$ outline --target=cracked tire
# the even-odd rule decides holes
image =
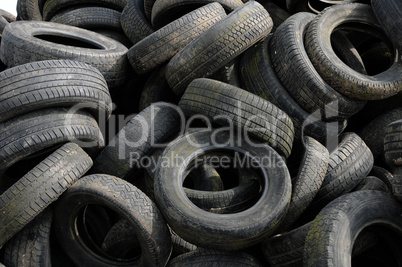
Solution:
[[[0,224],[3,226],[0,231],[0,247],[32,220],[51,203],[57,200],[64,191],[89,170],[92,164],[91,158],[77,145],[69,142],[54,152],[25,175],[2,194],[0,196],[0,212],[2,215],[0,219]]]
[[[101,267],[120,266],[165,266],[168,260],[172,250],[172,246],[170,232],[166,223],[162,215],[154,203],[142,192],[134,186],[124,180],[108,175],[98,174],[84,177],[71,186],[62,196],[55,207],[54,216],[57,237],[64,250],[77,265],[97,266]],[[122,261],[117,258],[106,256],[91,249],[80,236],[76,230],[77,224],[76,219],[80,211],[87,205],[95,205],[106,206],[128,221],[132,226],[141,246],[140,258]]]

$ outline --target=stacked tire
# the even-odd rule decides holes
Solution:
[[[345,1],[311,0],[264,0],[258,1],[210,0],[18,0],[16,17],[0,8],[0,263],[10,266],[345,266],[357,265],[399,266],[402,235],[402,92],[401,33],[398,27],[402,12],[397,0]]]

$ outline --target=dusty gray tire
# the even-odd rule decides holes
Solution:
[[[132,118],[119,132],[104,149],[94,161],[94,165],[91,171],[93,173],[100,173],[113,175],[122,178],[126,179],[132,176],[134,172],[142,167],[142,158],[150,154],[156,145],[160,145],[181,126],[181,118],[176,106],[168,103],[158,102],[150,106]]]
[[[225,10],[227,14],[228,14],[243,4],[241,0],[195,0],[156,0],[152,8],[151,19],[152,24],[155,29],[158,29],[166,25],[184,15],[202,6],[215,2],[219,3]]]
[[[402,167],[402,117],[401,119],[393,122],[389,124],[386,128],[384,139],[384,157],[387,163],[391,168],[395,168]]]
[[[169,84],[177,95],[182,95],[189,83],[196,78],[201,78],[210,76],[235,58],[251,46],[268,35],[272,29],[273,23],[267,11],[256,1],[251,1],[236,9],[223,19],[190,43],[172,58],[167,65],[166,77]]]
[[[267,143],[275,149],[282,155],[287,158],[290,154],[293,145],[294,133],[293,123],[286,113],[269,102],[253,94],[234,86],[210,79],[200,78],[192,81],[185,92],[179,103],[179,106],[187,117],[200,114],[208,117],[212,121],[221,125],[230,125],[242,128],[244,133],[256,138]]]
[[[359,232],[371,225],[380,224],[384,227],[389,227],[396,234],[402,234],[402,222],[399,217],[402,212],[402,207],[400,203],[389,194],[383,192],[373,191],[361,191],[351,193],[340,197],[325,207],[314,220],[307,235],[303,259],[303,266],[351,266],[351,253],[350,249],[344,249],[352,247]]]
[[[277,76],[272,65],[272,60],[269,49],[269,45],[272,35],[271,35],[246,51],[242,57],[240,65],[240,77],[244,86],[243,88],[254,94],[263,98],[280,108],[292,119],[295,130],[295,138],[300,141],[303,136],[310,136],[324,143],[326,139],[330,139],[339,135],[347,125],[346,120],[342,120],[339,122],[326,122],[316,114],[310,114],[295,101],[289,94]]]
[[[82,178],[70,187],[60,199],[55,207],[54,216],[56,233],[59,241],[64,250],[77,265],[97,266],[101,267],[120,266],[165,266],[171,253],[172,247],[170,233],[169,229],[162,215],[154,203],[142,192],[131,184],[119,178],[107,175],[97,174],[99,175],[90,175]],[[108,256],[98,251],[92,249],[80,235],[80,231],[77,231],[77,218],[81,210],[88,205],[97,205],[106,207],[116,213],[116,214],[130,222],[141,245],[141,250],[139,258],[135,259],[121,260],[117,258]]]
[[[31,20],[42,21],[42,11],[44,0],[18,0],[17,3],[17,13],[19,18],[23,20]]]
[[[306,51],[303,37],[309,26],[309,23],[316,17],[310,13],[301,12],[292,16],[278,27],[273,36],[270,45],[270,50],[273,66],[278,77],[288,92],[299,105],[309,113],[319,112],[318,117],[325,121],[339,120],[341,118],[346,119],[358,112],[365,104],[365,102],[351,99],[342,95],[325,82],[314,67],[312,62]]]
[[[145,74],[158,66],[168,61],[189,43],[222,19],[226,18],[226,13],[220,4],[216,2],[203,6],[181,17],[158,30],[143,39],[130,48],[127,54],[130,63],[134,70],[139,74]]]
[[[88,171],[92,164],[91,158],[77,145],[72,143],[68,143],[54,152],[25,175],[2,194],[0,196],[0,213],[2,214],[0,222],[3,226],[0,231],[0,246],[1,246],[33,219],[50,204],[58,199],[61,194],[78,179]]]
[[[104,141],[98,125],[96,121],[90,114],[85,111],[79,111],[73,114],[69,113],[67,108],[55,108],[53,109],[45,109],[29,113],[6,121],[0,124],[0,160],[2,163],[0,167],[0,183],[8,182],[7,169],[19,161],[28,157],[38,156],[45,151],[54,149],[67,142],[73,142],[78,144],[87,150],[98,151],[104,146]]]
[[[120,23],[121,12],[109,8],[99,7],[94,6],[92,7],[78,6],[76,7],[69,8],[61,11],[51,18],[50,21],[51,22],[77,27],[90,30],[99,28],[103,30],[110,30],[123,32]]]
[[[317,141],[310,137],[304,137],[303,141],[305,148],[305,150],[301,164],[297,175],[292,182],[292,196],[288,211],[281,223],[278,231],[279,233],[291,226],[309,206],[320,189],[325,177],[327,171],[329,159],[329,153],[327,149]]]
[[[329,8],[322,12],[313,20],[308,28],[305,38],[306,50],[313,64],[317,71],[329,85],[341,93],[351,98],[363,100],[378,100],[390,97],[402,91],[402,62],[400,53],[397,49],[393,48],[394,56],[393,64],[389,69],[374,76],[370,76],[362,74],[350,68],[337,57],[332,49],[330,36],[336,27],[341,27],[349,22],[358,23],[376,28],[380,27],[369,5],[352,3],[353,4],[337,5]]]
[[[50,22],[18,21],[7,26],[3,33],[0,49],[0,57],[2,62],[11,67],[35,61],[55,59],[62,59],[78,61],[94,66],[101,72],[107,82],[109,87],[114,87],[124,82],[128,63],[126,56],[127,48],[120,43],[114,40],[93,32],[75,27]]]
[[[121,17],[121,25],[123,30],[132,43],[135,44],[146,37],[154,32],[153,28],[149,21],[145,17],[143,12],[143,8],[144,0],[130,0],[122,12]]]
[[[129,1],[127,0],[47,0],[44,5],[43,10],[43,20],[48,21],[57,13],[61,10],[64,10],[69,7],[74,6],[80,5],[95,6],[107,7],[121,12]]]
[[[373,190],[380,191],[388,193],[391,193],[391,190],[388,189],[388,187],[381,179],[374,176],[368,176],[363,179],[357,185],[352,191],[356,191]]]
[[[374,164],[374,159],[370,150],[361,138],[354,133],[345,133],[340,136],[340,142],[338,146],[335,150],[330,152],[330,159],[327,172],[323,182],[310,207],[312,209],[319,210],[327,204],[340,196],[349,192],[364,178],[368,175]]]
[[[267,145],[253,146],[243,139],[239,140],[232,140],[228,131],[218,130],[217,132],[211,131],[203,131],[187,134],[169,144],[163,154],[164,162],[160,161],[160,166],[167,166],[158,169],[154,184],[156,201],[172,229],[184,239],[198,246],[226,250],[239,250],[257,244],[273,232],[285,214],[290,200],[291,189],[289,173],[281,156]],[[249,159],[259,163],[257,168],[261,174],[262,192],[261,196],[253,206],[243,212],[231,214],[218,214],[207,212],[197,207],[189,201],[183,189],[183,180],[185,172],[190,168],[195,158],[201,159],[205,154],[216,151],[237,152],[240,158],[245,160]],[[268,167],[261,163],[268,154],[270,162],[277,162],[272,166]],[[182,160],[178,164],[174,164],[176,156]]]
[[[12,267],[22,266],[27,267],[51,267],[50,242],[50,234],[53,217],[53,210],[50,207],[39,214],[10,240],[6,244],[4,247],[4,261],[7,266]]]
[[[50,60],[30,63],[10,68],[0,73],[0,82],[2,86],[0,89],[0,122],[4,121],[35,110],[54,107],[72,107],[79,105],[88,110],[97,118],[109,119],[112,109],[112,102],[106,82],[101,73],[95,68],[91,66],[80,62],[63,60]]]
[[[257,259],[250,255],[244,252],[226,252],[217,250],[203,249],[197,249],[197,250],[183,254],[170,260],[167,266],[168,267],[193,266],[191,267],[208,267],[212,264],[222,267],[230,267],[234,266],[239,267],[259,267],[263,266]]]

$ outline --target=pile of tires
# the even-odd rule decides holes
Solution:
[[[11,266],[352,266],[401,266],[402,234],[402,41],[402,7],[397,0],[330,1],[326,0],[270,0],[252,1],[230,0],[18,0],[18,17],[0,9],[0,265]]]

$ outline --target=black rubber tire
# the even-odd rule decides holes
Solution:
[[[298,267],[302,266],[303,254],[305,239],[311,226],[311,222],[287,232],[285,232],[275,236],[268,238],[261,243],[261,248],[264,255],[268,263],[272,266],[279,266]]]
[[[392,169],[402,167],[402,118],[389,124],[386,128],[384,139],[384,157],[387,163]]]
[[[217,80],[226,83],[230,84],[237,87],[242,87],[241,84],[239,74],[239,70],[240,60],[241,56],[240,55],[226,65],[210,76],[211,79]]]
[[[178,104],[180,98],[174,93],[172,91],[166,80],[165,74],[166,68],[166,64],[154,70],[149,77],[144,85],[142,89],[139,105],[139,110],[141,111],[152,104],[158,102],[162,101],[174,104]]]
[[[3,33],[0,49],[0,59],[9,67],[20,65],[31,62],[52,59],[65,59],[79,61],[96,67],[104,75],[109,87],[114,87],[124,82],[128,65],[128,61],[126,57],[127,48],[119,42],[96,33],[87,30],[65,25],[48,22],[18,21],[7,26]],[[91,47],[90,49],[73,45],[77,42],[80,45]],[[39,36],[44,36],[48,41],[40,39]]]
[[[150,23],[151,19],[152,9],[156,0],[144,0],[144,13],[146,18]]]
[[[160,164],[164,168],[158,168],[157,176],[154,184],[156,201],[172,229],[184,239],[198,246],[226,250],[239,250],[257,244],[272,233],[285,214],[290,200],[291,188],[290,175],[281,156],[267,145],[256,146],[250,145],[246,140],[232,140],[228,131],[217,130],[217,132],[209,131],[201,131],[185,135],[168,145],[163,154],[164,162]],[[218,214],[207,212],[198,208],[188,200],[183,189],[183,176],[192,160],[196,157],[201,157],[206,153],[215,151],[215,150],[240,153],[239,157],[247,155],[259,162],[268,155],[270,160],[276,163],[269,167],[259,165],[263,185],[260,199],[250,208],[240,213],[228,214]],[[175,156],[184,159],[173,165]],[[171,163],[166,167],[166,162]]]
[[[172,134],[180,127],[181,119],[180,114],[176,106],[168,103],[159,102],[150,106],[134,117],[126,124],[104,149],[94,161],[94,165],[91,171],[93,173],[100,173],[113,175],[125,179],[130,178],[142,165],[142,158],[150,154],[156,145],[160,145]]]
[[[64,10],[72,6],[81,5],[106,7],[114,9],[121,12],[124,8],[129,2],[129,0],[47,0],[43,8],[43,20],[48,21],[57,13],[62,10]]]
[[[124,258],[127,253],[131,250],[140,248],[141,246],[137,237],[135,233],[134,228],[128,220],[121,219],[111,227],[109,231],[105,237],[102,243],[101,249],[108,254],[118,258]]]
[[[317,211],[324,207],[327,204],[338,197],[349,192],[363,179],[368,175],[372,168],[374,163],[374,159],[370,150],[361,138],[354,133],[345,133],[340,136],[340,142],[337,148],[330,153],[330,159],[327,172],[321,187],[309,208]]]
[[[141,191],[129,183],[113,176],[98,174],[100,175],[90,175],[82,178],[70,187],[62,196],[55,207],[54,216],[57,237],[64,250],[77,265],[98,266],[165,266],[171,253],[172,248],[170,232],[166,223],[162,215],[154,203]],[[79,236],[79,232],[75,230],[76,224],[75,220],[80,210],[89,204],[93,204],[107,207],[117,213],[120,217],[125,219],[131,223],[136,234],[141,244],[141,255],[139,259],[134,259],[126,261],[120,261],[114,258],[107,258],[90,249]]]
[[[329,153],[327,149],[317,141],[310,137],[304,137],[303,142],[305,147],[305,151],[299,169],[297,176],[292,181],[292,196],[288,211],[281,223],[278,230],[279,233],[289,228],[300,216],[308,207],[321,187],[327,171],[329,160]]]
[[[268,35],[272,29],[273,23],[267,11],[256,1],[252,1],[244,4],[232,12],[225,18],[195,39],[173,57],[167,65],[166,77],[169,84],[177,95],[182,95],[189,83],[196,78],[201,78],[210,76],[235,58],[251,46]]]
[[[347,37],[345,34],[340,31],[335,31],[331,36],[331,44],[334,51],[339,58],[348,66],[354,70],[360,73],[367,75],[366,69],[361,56],[355,47]]]
[[[380,179],[374,176],[368,176],[363,179],[357,185],[352,191],[357,191],[372,190],[381,191],[387,193],[391,193],[386,184]]]
[[[4,18],[5,18],[8,23],[14,22],[16,21],[16,17],[14,15],[7,11],[2,9],[0,9],[0,16]]]
[[[50,231],[53,218],[53,209],[47,208],[33,219],[33,220],[20,231],[10,240],[6,244],[4,247],[4,262],[7,266],[12,267],[22,266],[27,267],[33,267],[37,266],[46,267],[51,267],[50,242]]]
[[[256,179],[241,184],[235,188],[219,191],[205,191],[183,188],[186,195],[192,203],[201,209],[210,212],[221,214],[237,213],[247,209],[251,207],[260,195],[261,188],[259,183]]]
[[[291,231],[287,232],[268,238],[261,243],[261,247],[265,257],[272,267],[277,266],[285,266],[292,267],[290,266],[298,267],[303,266],[303,255],[305,248],[305,241],[311,226],[313,222],[309,222]],[[374,231],[367,229],[360,233],[353,245],[352,258],[367,250],[375,245],[378,239],[377,235]]]
[[[351,248],[359,232],[370,225],[376,224],[380,224],[391,229],[400,235],[402,232],[402,222],[399,217],[402,212],[402,205],[389,194],[377,191],[358,191],[340,197],[325,207],[314,220],[311,226],[306,239],[303,261],[303,266],[351,266],[351,251],[345,248]]]
[[[369,176],[373,176],[378,178],[385,183],[389,192],[392,192],[392,185],[394,182],[394,178],[392,173],[386,169],[377,166],[373,166],[372,170],[370,171]]]
[[[334,53],[331,46],[330,35],[337,27],[342,27],[342,24],[346,24],[350,22],[364,24],[376,28],[380,27],[369,5],[351,3],[353,4],[337,5],[327,9],[316,17],[309,26],[305,36],[306,50],[315,68],[325,81],[336,90],[349,97],[364,100],[378,100],[390,97],[402,91],[402,61],[398,50],[394,49],[395,51],[394,63],[388,70],[373,76],[365,75],[355,71],[342,62]]]
[[[179,255],[193,251],[197,249],[197,246],[194,245],[186,241],[179,236],[173,231],[171,229],[172,237],[171,235],[173,246],[173,251],[171,257],[171,258],[175,256],[173,255]]]
[[[396,168],[393,173],[392,187],[392,192],[395,197],[401,202],[402,202],[402,168]]]
[[[40,2],[44,2],[43,1],[37,0],[18,0],[17,3],[17,12],[19,19],[24,20],[29,20],[42,21],[42,12],[40,4]]]
[[[310,136],[324,143],[326,139],[330,139],[337,136],[343,131],[346,126],[346,120],[339,122],[325,122],[315,114],[311,114],[306,111],[292,98],[279,80],[272,66],[271,56],[269,50],[269,43],[272,36],[270,35],[263,41],[247,50],[243,56],[240,65],[240,77],[245,89],[252,93],[261,97],[269,101],[280,108],[290,116],[293,122],[295,130],[295,138],[300,141],[304,135]]]
[[[203,6],[183,16],[161,28],[140,41],[130,48],[127,55],[129,61],[136,73],[141,75],[149,72],[169,60],[189,43],[222,19],[226,18],[226,13],[220,4],[213,2],[213,3]]]
[[[100,34],[115,40],[119,42],[129,49],[133,44],[132,43],[127,37],[123,31],[122,30],[118,31],[107,30],[101,29],[92,29],[92,31],[93,31]]]
[[[80,62],[57,60],[50,60],[30,63],[8,69],[0,73],[0,82],[2,86],[0,90],[0,122],[4,121],[29,112],[45,108],[56,107],[72,107],[76,105],[81,105],[85,108],[91,111],[96,118],[108,119],[112,111],[112,102],[106,82],[103,76],[96,68]]]
[[[193,170],[185,177],[185,181],[184,185],[191,185],[187,188],[199,191],[220,191],[224,190],[224,184],[221,177],[218,172],[213,165],[208,164],[204,164]]]
[[[262,0],[264,1],[260,1],[260,2],[268,12],[270,15],[273,21],[274,27],[273,31],[276,31],[274,30],[287,19],[291,16],[288,12],[274,3],[273,1],[269,0]]]
[[[97,123],[93,117],[88,113],[82,110],[72,114],[65,108],[55,108],[53,109],[45,109],[29,113],[4,122],[0,124],[0,160],[2,163],[0,167],[0,183],[9,182],[5,178],[7,176],[7,169],[19,161],[28,157],[34,157],[47,150],[52,150],[65,143],[70,141],[78,144],[89,152],[97,153],[104,145],[104,141]]]
[[[110,30],[118,32],[122,32],[122,30],[120,22],[121,12],[109,8],[99,7],[94,6],[92,7],[75,6],[70,8],[62,10],[53,16],[49,21],[52,22],[91,30],[93,29],[100,28],[104,30]]]
[[[303,40],[303,36],[307,30],[309,23],[313,20],[315,16],[309,13],[301,12],[292,16],[279,26],[275,32],[271,41],[269,50],[271,54],[272,62],[279,79],[292,97],[301,107],[311,114],[319,110],[324,121],[342,118],[347,118],[355,114],[365,105],[365,101],[360,101],[347,98],[336,91],[327,84],[316,71],[311,61],[306,52]]]
[[[27,224],[49,205],[58,199],[61,194],[71,185],[89,170],[92,164],[91,158],[77,145],[72,143],[68,143],[54,152],[25,175],[2,194],[0,196],[0,211],[2,215],[0,221],[2,227],[0,233],[0,247]]]
[[[192,80],[179,103],[179,106],[187,117],[199,114],[206,116],[212,121],[222,125],[230,125],[239,127],[254,137],[266,142],[286,158],[290,155],[293,143],[294,135],[294,130],[292,121],[283,111],[268,101],[237,87],[214,80],[203,78]]]
[[[150,23],[145,17],[143,9],[144,1],[142,0],[129,0],[128,3],[122,12],[121,17],[121,25],[123,30],[132,43],[135,44],[146,37],[153,33],[154,29]]]
[[[203,249],[197,249],[197,250],[183,254],[169,261],[167,267],[179,267],[183,266],[202,267],[210,267],[212,263],[217,266],[224,267],[230,267],[234,266],[239,267],[259,267],[263,266],[257,259],[250,255],[244,252],[226,252],[217,250]]]
[[[360,132],[359,131],[359,136],[363,139],[372,152],[376,160],[384,156],[384,138],[386,133],[386,129],[389,124],[397,120],[402,119],[402,108],[398,108],[387,111],[375,118],[362,128]]]
[[[154,28],[158,29],[168,24],[186,14],[202,6],[215,2],[219,3],[226,11],[227,15],[228,14],[237,8],[243,5],[242,0],[215,0],[217,1],[209,0],[156,0],[153,6],[151,16],[151,21]]]
[[[402,41],[400,37],[402,35],[402,31],[400,27],[400,19],[402,16],[402,10],[401,3],[396,0],[371,0],[371,5],[374,13],[378,21],[387,35],[393,43],[398,49],[400,51],[402,51]]]
[[[4,30],[6,26],[8,26],[9,23],[4,17],[0,16],[0,42],[1,44],[2,35]]]

